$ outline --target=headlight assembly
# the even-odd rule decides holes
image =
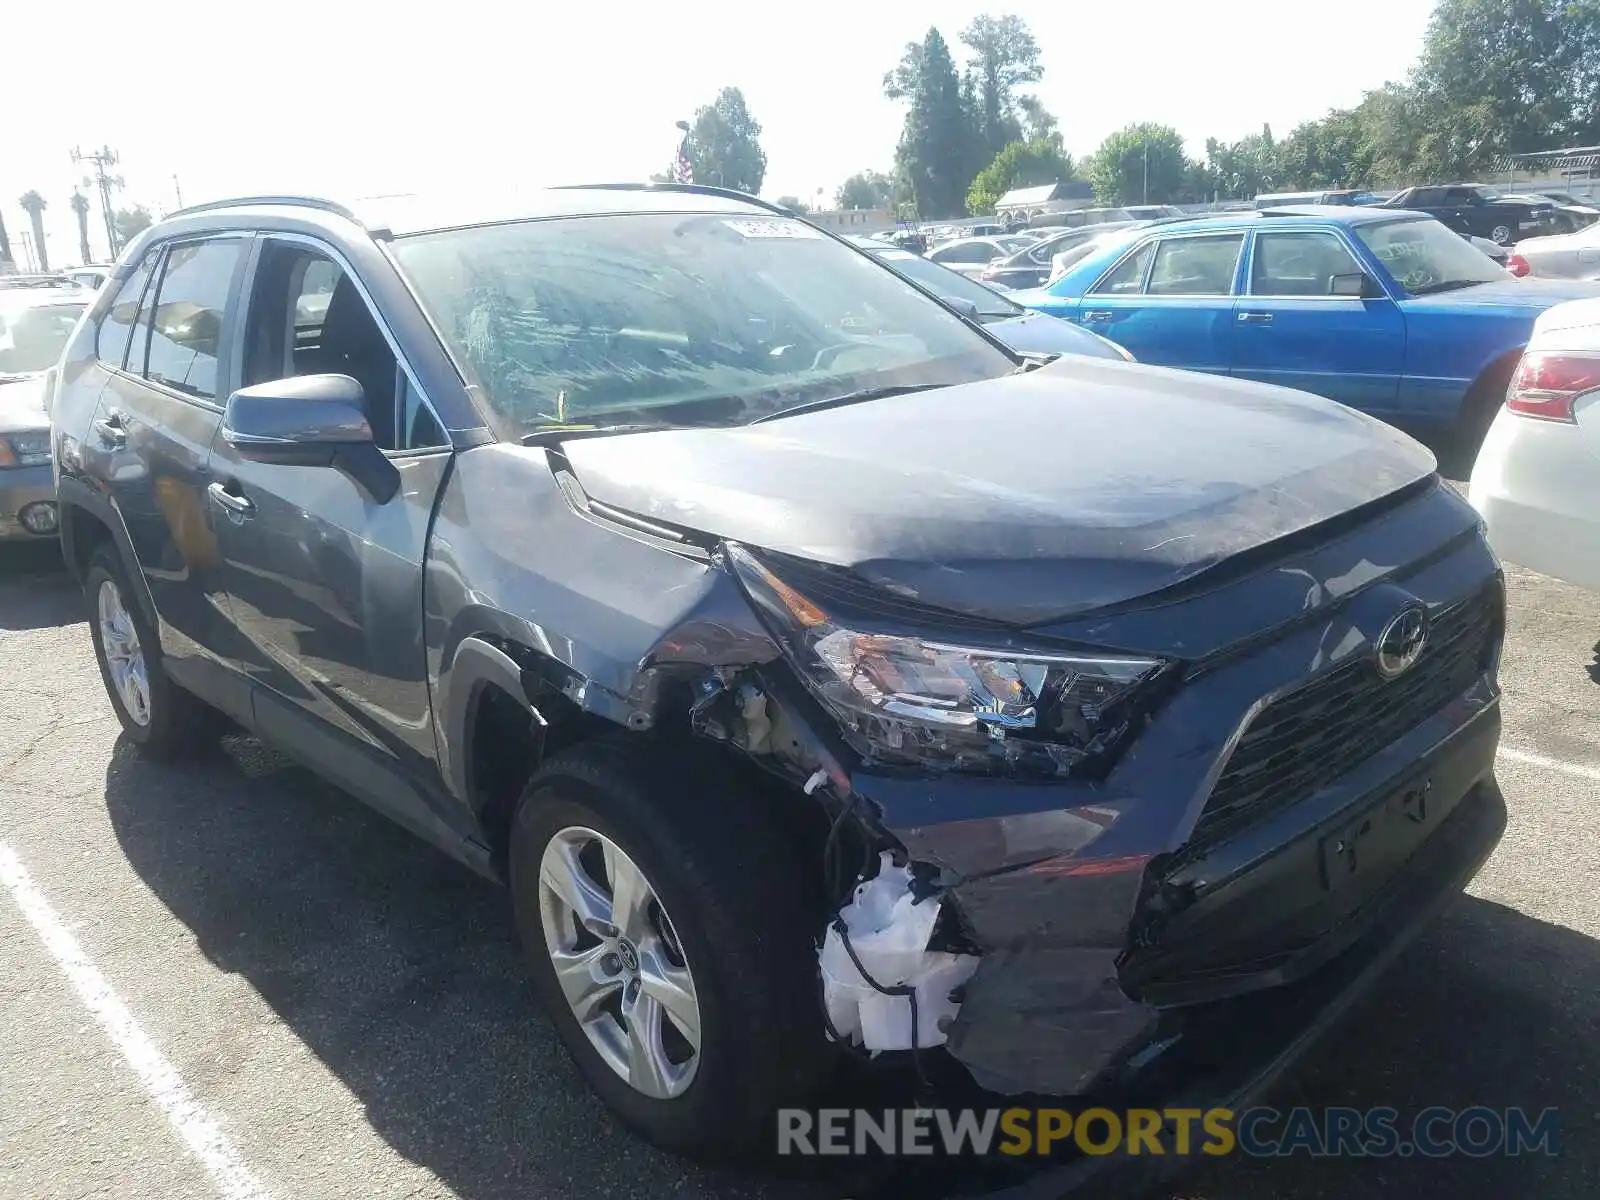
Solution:
[[[769,619],[803,678],[839,720],[852,747],[870,759],[976,772],[1065,777],[1103,772],[1140,722],[1156,689],[1152,686],[1170,664],[1159,659],[1095,653],[998,650],[848,628],[776,575],[746,550],[730,545],[728,559],[747,592]]]

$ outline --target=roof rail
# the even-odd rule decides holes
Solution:
[[[256,195],[223,199],[185,207],[168,215],[169,218],[249,205],[275,205],[313,208],[332,213],[355,222],[360,223],[354,212],[345,206],[329,200],[308,196],[282,195]]]
[[[644,182],[616,182],[558,185],[551,190],[591,190],[654,191],[706,195],[738,200],[757,206],[774,213],[786,216],[800,215],[781,205],[735,189],[702,184],[648,181]]]

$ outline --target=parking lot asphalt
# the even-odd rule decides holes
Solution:
[[[843,1185],[749,1172],[708,1172],[653,1151],[617,1125],[587,1091],[528,995],[501,893],[250,738],[231,738],[215,757],[176,767],[151,764],[122,741],[95,668],[81,599],[48,548],[0,549],[0,996],[0,1198],[134,1197],[311,1200],[333,1197],[586,1200],[591,1197],[838,1197]],[[1499,774],[1512,816],[1506,839],[1471,889],[1283,1089],[1277,1104],[1559,1108],[1562,1152],[1554,1158],[1217,1161],[1180,1182],[1181,1195],[1221,1200],[1595,1195],[1600,1172],[1600,940],[1600,597],[1510,567],[1511,631],[1503,665],[1505,728]]]

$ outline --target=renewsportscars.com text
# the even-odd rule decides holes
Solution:
[[[1282,1157],[1303,1154],[1311,1157],[1510,1156],[1559,1154],[1558,1111],[1476,1106],[1462,1109],[1429,1106],[1407,1117],[1394,1108],[1313,1108],[1189,1109],[1030,1108],[988,1109],[784,1109],[778,1113],[777,1149],[780,1155],[827,1156],[875,1155],[1044,1156],[1074,1152],[1089,1154]]]

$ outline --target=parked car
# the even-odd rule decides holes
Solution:
[[[109,276],[112,269],[111,265],[91,265],[65,270],[62,274],[77,285],[93,290],[99,288]]]
[[[1520,242],[1513,247],[1508,266],[1515,274],[1554,279],[1600,280],[1600,224],[1594,224],[1574,233],[1534,238]]]
[[[1381,202],[1377,207],[1424,212],[1459,232],[1486,238],[1501,246],[1523,238],[1556,231],[1555,203],[1545,200],[1519,200],[1503,198],[1491,188],[1473,184],[1412,186]]]
[[[60,289],[71,290],[80,288],[82,285],[65,275],[57,273],[14,273],[0,276],[0,291],[47,289]]]
[[[1084,324],[1123,345],[1141,361],[1303,388],[1388,419],[1455,429],[1464,441],[1480,436],[1493,414],[1537,315],[1555,302],[1600,293],[1595,285],[1516,279],[1443,225],[1423,215],[1367,206],[1282,208],[1159,224],[1134,241],[1086,258],[1042,291],[1011,293],[1017,303]]]
[[[826,1034],[900,1064],[942,1044],[941,1065],[1000,1094],[1229,1098],[1282,1072],[1475,873],[1502,834],[1506,809],[1494,779],[1504,587],[1475,515],[1407,436],[1316,396],[1076,354],[1033,365],[866,255],[772,205],[716,189],[622,184],[489,199],[398,199],[357,212],[323,200],[252,199],[175,213],[132,242],[51,377],[65,556],[88,592],[94,649],[126,741],[149,757],[194,746],[220,710],[486,875],[505,881],[538,994],[585,1078],[621,1117],[664,1146],[711,1155],[771,1148],[776,1108],[811,1102],[836,1061]],[[873,991],[849,940],[858,885],[879,897],[909,996]],[[293,317],[312,266],[339,276],[324,316],[303,329]]]
[[[1600,455],[1600,299],[1559,304],[1541,315],[1501,408],[1488,431],[1471,474],[1468,496],[1485,521],[1490,543],[1503,559],[1593,590],[1600,590],[1600,479],[1595,468]]]
[[[59,530],[51,465],[49,420],[45,405],[45,374],[56,364],[92,295],[84,290],[49,286],[0,291],[0,541],[54,538]]]
[[[936,246],[925,256],[965,275],[977,277],[988,264],[998,259],[1003,259],[1019,250],[1034,244],[1034,239],[1019,235],[1004,235],[984,238],[960,237]]]
[[[846,237],[899,274],[963,311],[1013,350],[1025,354],[1084,354],[1094,357],[1119,358],[1132,361],[1132,355],[1114,343],[1079,326],[1022,307],[969,277],[921,256],[862,237]]]
[[[1467,242],[1482,252],[1502,268],[1510,270],[1510,250],[1484,238],[1475,237],[1470,235],[1461,235]]]
[[[1550,230],[1551,234],[1572,233],[1588,227],[1600,219],[1600,210],[1590,205],[1559,200],[1547,193],[1531,194],[1501,193],[1502,200],[1524,203],[1531,207],[1547,204],[1554,206],[1554,215]]]
[[[1345,206],[1375,203],[1377,199],[1371,193],[1352,189],[1329,190],[1289,193],[1260,194],[1254,198],[1253,207],[1263,209],[1296,205],[1326,205]]]
[[[1062,230],[1045,236],[982,268],[977,277],[982,284],[1013,289],[1029,289],[1041,286],[1050,278],[1052,261],[1057,255],[1097,237],[1101,230],[1128,228],[1133,222],[1124,222]]]

